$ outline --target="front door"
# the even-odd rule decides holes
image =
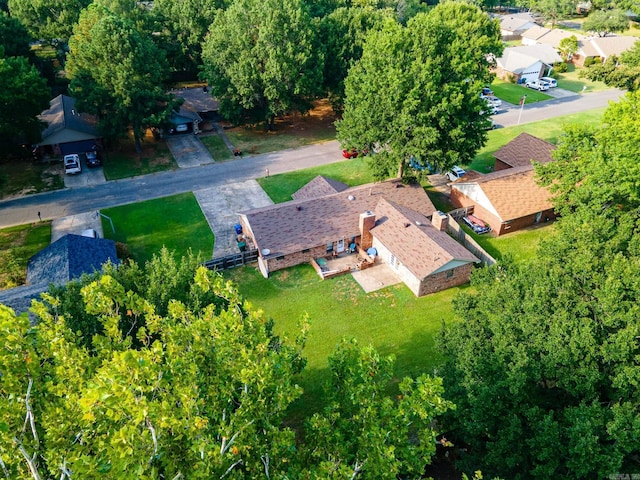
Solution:
[[[344,239],[340,239],[342,240],[338,240],[337,245],[337,253],[341,253],[344,252],[345,247],[344,243]]]

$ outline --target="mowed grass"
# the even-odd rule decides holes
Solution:
[[[526,95],[525,105],[554,98],[548,95],[529,88],[523,85],[518,85],[497,79],[491,84],[491,88],[494,92],[494,94],[502,100],[512,104],[518,105],[522,97]]]
[[[170,250],[174,250],[179,257],[191,249],[195,254],[199,253],[205,258],[210,258],[213,248],[214,237],[208,224],[193,193],[186,193],[103,210],[100,212],[111,218],[115,228],[114,234],[108,220],[102,217],[102,221],[105,237],[126,244],[131,255],[137,262],[142,263],[147,261],[164,246]]]
[[[10,288],[24,284],[26,280],[26,269],[29,258],[44,248],[48,246],[51,240],[51,222],[39,222],[35,223],[11,227],[0,230],[0,289]]]
[[[291,194],[296,191],[318,175],[322,175],[344,183],[350,186],[354,186],[363,184],[373,182],[373,177],[366,163],[369,157],[359,157],[347,161],[330,164],[267,177],[257,178],[258,182],[274,203],[279,203],[291,200]]]
[[[226,145],[220,135],[216,134],[209,134],[205,135],[200,135],[199,138],[200,140],[205,146],[210,153],[214,160],[218,162],[228,160],[233,158],[233,154]]]
[[[588,79],[580,77],[580,72],[587,70],[584,68],[577,68],[572,64],[568,64],[568,70],[564,73],[558,73],[556,76],[558,83],[558,87],[578,93],[585,93],[605,90],[611,88],[601,81],[592,81]]]
[[[488,140],[486,144],[477,154],[473,161],[468,167],[483,173],[487,173],[492,171],[495,160],[493,154],[500,148],[512,140],[521,133],[525,132],[555,144],[559,138],[565,125],[571,123],[579,123],[583,125],[591,125],[596,126],[600,124],[606,107],[600,108],[568,115],[557,117],[553,119],[530,123],[504,128],[499,128],[488,132]]]
[[[132,138],[122,140],[113,148],[103,154],[103,169],[106,180],[113,180],[132,177],[154,173],[167,170],[176,170],[178,167],[164,139],[155,139],[149,131],[143,140],[142,147],[142,152],[138,153],[135,150],[135,145]]]

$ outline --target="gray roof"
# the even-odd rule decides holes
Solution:
[[[42,140],[38,145],[49,145],[94,139],[101,138],[96,128],[97,121],[94,116],[78,112],[75,108],[75,99],[64,95],[59,95],[50,101],[50,108],[42,112],[38,118],[49,125],[42,131]]]
[[[553,65],[554,63],[561,62],[562,58],[558,54],[552,46],[544,44],[537,44],[537,45],[513,47],[505,48],[502,57],[498,58],[497,63],[505,70],[510,72],[519,73],[527,69],[539,61],[547,65]]]
[[[184,100],[183,107],[191,111],[199,113],[206,112],[213,112],[218,110],[218,101],[212,97],[210,91],[205,92],[202,87],[195,87],[193,88],[188,88],[173,90],[170,93],[174,94],[177,98],[183,98]]]
[[[43,284],[31,285],[25,285],[5,290],[0,291],[0,303],[9,307],[12,308],[17,315],[28,311],[31,306],[32,300],[39,299],[41,293],[46,291],[48,288],[48,284],[41,283]]]
[[[112,240],[86,237],[72,234],[68,234],[53,243],[29,259],[27,267],[27,282],[32,285],[53,283],[58,285],[62,285],[73,279],[78,278],[85,273],[89,274],[100,270],[103,264],[109,261],[117,264],[117,258],[115,244]]]

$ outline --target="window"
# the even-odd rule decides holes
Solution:
[[[452,269],[448,269],[450,270],[447,270],[446,274],[446,278],[450,278],[453,277],[454,273],[454,270]]]
[[[304,249],[303,248],[302,253],[307,253],[311,250],[307,249]]]
[[[334,248],[333,243],[334,242],[328,242],[326,245],[326,253],[332,253]]]
[[[279,261],[284,260],[285,257],[283,256],[280,256],[276,257],[276,261],[277,260]]]

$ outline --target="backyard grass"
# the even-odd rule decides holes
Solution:
[[[274,132],[266,132],[263,124],[250,127],[235,127],[224,131],[233,145],[247,155],[263,153],[292,148],[296,148],[301,146],[335,139],[334,114],[327,100],[316,101],[313,109],[304,118],[299,115],[276,119]]]
[[[493,130],[488,133],[488,140],[486,144],[477,154],[473,161],[468,167],[480,172],[485,173],[492,171],[495,160],[493,153],[513,139],[522,132],[526,132],[533,135],[555,144],[562,132],[563,126],[569,123],[579,123],[583,125],[599,125],[607,107],[600,108],[568,115],[557,117],[553,119],[524,124],[516,126],[504,128],[500,128]]]
[[[491,84],[491,88],[494,92],[494,94],[502,100],[512,104],[518,105],[523,95],[526,95],[525,105],[542,101],[552,99],[553,97],[533,89],[528,88],[523,85],[518,85],[497,79]]]
[[[233,154],[226,145],[220,135],[216,134],[209,134],[205,135],[200,135],[199,138],[200,140],[205,146],[215,161],[224,161],[233,158]]]
[[[62,163],[55,163],[51,164],[43,163],[37,163],[30,160],[18,160],[14,159],[0,162],[0,198],[7,198],[15,196],[19,196],[64,188],[63,171]]]
[[[366,164],[367,157],[359,157],[347,161],[281,174],[258,178],[257,181],[274,203],[279,203],[291,200],[291,194],[296,191],[318,175],[323,175],[352,186],[373,182],[373,177],[369,169]]]
[[[124,139],[120,140],[116,145],[103,154],[103,168],[106,180],[113,180],[133,177],[168,170],[173,170],[178,168],[177,164],[163,139],[155,139],[151,133],[148,131],[143,140],[141,153],[135,152],[135,145],[132,138]]]
[[[115,234],[112,230],[109,220],[102,218],[105,237],[126,244],[131,255],[139,264],[148,260],[164,246],[170,250],[174,250],[178,256],[184,255],[190,248],[195,254],[199,253],[205,258],[210,258],[213,248],[214,237],[208,224],[193,193],[187,193],[103,210],[100,212],[111,218],[115,228]]]
[[[6,228],[0,230],[0,290],[10,288],[24,284],[26,280],[26,270],[28,259],[35,254],[50,244],[51,236],[51,222],[39,222],[35,223]]]

